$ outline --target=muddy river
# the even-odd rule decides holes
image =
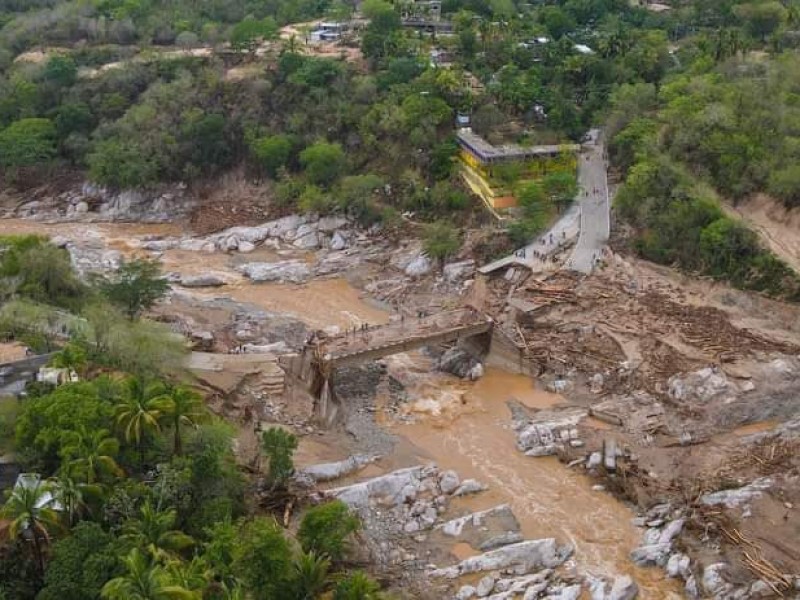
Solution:
[[[405,419],[383,419],[382,426],[403,440],[398,447],[403,456],[393,462],[425,461],[456,470],[462,478],[472,477],[490,486],[488,491],[470,498],[455,500],[454,509],[465,512],[484,509],[502,503],[510,503],[527,539],[552,536],[575,547],[575,558],[579,571],[598,575],[631,574],[640,586],[640,599],[680,598],[677,585],[665,579],[660,569],[636,569],[628,559],[629,552],[640,543],[641,531],[632,525],[633,512],[604,492],[592,490],[589,479],[550,458],[528,458],[516,449],[507,400],[513,399],[531,408],[547,407],[565,401],[559,396],[538,390],[531,379],[491,368],[477,383],[467,383],[450,376],[432,372],[430,360],[420,353],[396,355],[387,359],[390,373],[406,386],[410,400]],[[162,257],[166,270],[187,274],[212,272],[224,275],[229,284],[217,290],[191,292],[206,297],[226,296],[297,317],[316,327],[331,325],[346,326],[359,319],[372,323],[387,322],[389,315],[360,294],[343,279],[318,280],[302,286],[275,284],[250,284],[235,271],[236,260],[271,260],[267,250],[257,250],[261,255],[231,257],[223,253],[203,254],[184,251],[167,251]],[[143,236],[177,236],[183,233],[173,225],[101,224],[63,224],[51,225],[21,220],[0,220],[0,234],[33,233],[63,236],[76,241],[98,241],[110,248],[134,254]],[[462,558],[474,552],[462,543],[452,550]],[[333,450],[327,460],[340,458]]]

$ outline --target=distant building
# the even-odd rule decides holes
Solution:
[[[339,41],[342,37],[349,29],[349,24],[342,22],[322,22],[317,25],[317,27],[309,33],[309,41],[316,42],[332,42]]]
[[[539,180],[551,172],[566,171],[576,172],[577,164],[576,156],[580,149],[580,145],[572,144],[525,146],[513,144],[495,146],[476,134],[469,128],[463,128],[458,131],[457,138],[460,148],[460,157],[462,164],[462,176],[473,191],[478,194],[493,211],[516,207],[517,201],[512,190],[506,189],[496,176],[498,169],[505,165],[515,164],[519,166],[520,180]]]

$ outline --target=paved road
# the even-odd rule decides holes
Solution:
[[[566,267],[584,273],[591,273],[596,258],[600,257],[608,241],[610,232],[610,212],[606,164],[604,157],[604,146],[596,130],[593,136],[594,142],[585,145],[586,150],[579,159],[578,177],[581,213],[579,238]]]
[[[578,237],[577,243],[565,267],[590,274],[595,257],[599,257],[608,240],[610,228],[609,205],[606,165],[603,157],[604,147],[598,130],[593,130],[589,133],[593,141],[583,145],[586,150],[579,157],[578,172],[579,198],[550,229],[535,239],[532,243],[508,256],[485,265],[478,270],[484,274],[511,265],[524,265],[536,272],[559,269],[562,265],[552,262],[551,257],[564,245]]]

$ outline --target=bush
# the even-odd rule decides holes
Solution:
[[[310,553],[326,556],[334,562],[340,562],[344,557],[347,550],[347,538],[360,529],[360,521],[343,502],[336,500],[309,509],[303,517],[298,533],[298,538],[304,551]]]
[[[304,149],[300,155],[300,161],[308,178],[312,183],[323,186],[328,186],[341,176],[345,169],[346,161],[344,152],[339,144],[333,144],[325,142],[319,142]]]
[[[268,480],[274,488],[284,488],[294,471],[293,455],[298,445],[297,437],[291,433],[279,427],[271,427],[262,434],[262,447],[269,461]]]
[[[275,178],[282,167],[285,167],[288,162],[293,146],[291,138],[286,135],[276,135],[257,138],[251,142],[250,149],[254,157],[258,164],[270,177]]]
[[[433,223],[425,226],[423,247],[427,255],[442,262],[457,251],[460,247],[460,242],[457,229],[452,225],[444,221]]]
[[[8,168],[33,166],[49,162],[56,156],[56,128],[50,120],[42,118],[29,118],[16,121],[0,132],[0,166]]]

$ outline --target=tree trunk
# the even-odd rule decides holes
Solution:
[[[44,562],[40,539],[38,531],[36,529],[36,524],[32,523],[31,531],[33,535],[34,552],[36,556],[36,561],[38,568],[40,576],[44,576]]]
[[[182,441],[180,431],[180,426],[179,421],[176,420],[174,428],[174,454],[178,456],[182,455]]]

